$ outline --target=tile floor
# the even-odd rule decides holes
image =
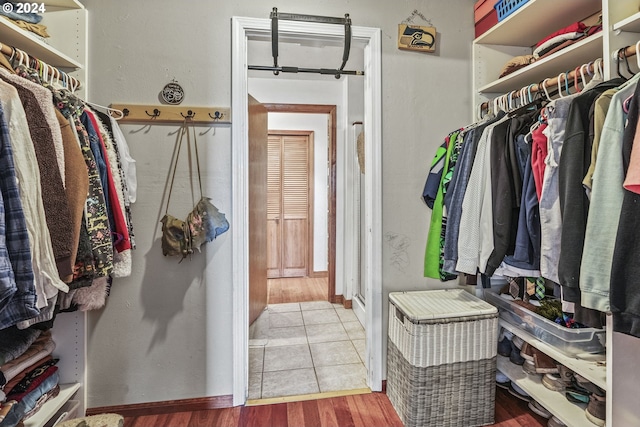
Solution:
[[[365,347],[365,337],[364,330],[352,310],[324,301],[272,304],[267,308],[250,328],[249,357],[249,399],[262,399],[314,393],[366,388]]]

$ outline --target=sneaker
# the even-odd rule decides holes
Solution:
[[[573,385],[579,388],[586,390],[591,393],[601,397],[604,397],[606,394],[604,390],[587,380],[583,377],[576,373],[575,372],[573,377],[574,381]]]
[[[511,354],[512,350],[511,341],[506,337],[504,337],[498,344],[498,348],[497,350],[498,354],[505,357],[509,357]]]
[[[526,402],[530,402],[531,401],[531,397],[523,390],[518,386],[512,382],[509,389],[509,393],[516,397],[517,398]]]
[[[519,350],[521,350],[524,344],[524,340],[518,336],[514,335],[511,341],[514,343],[515,347]]]
[[[543,376],[542,380],[542,384],[548,389],[554,391],[562,392],[565,388],[565,384],[562,380],[559,374],[548,373]]]
[[[531,360],[525,360],[523,366],[522,364],[523,371],[527,374],[533,375],[537,375],[536,368],[534,362]]]
[[[606,398],[603,396],[599,396],[594,393],[590,395],[589,402],[585,411],[586,416],[589,421],[598,426],[601,427],[605,426],[606,410]]]
[[[558,368],[559,374],[561,379],[565,385],[566,386],[572,386],[574,382],[574,373],[572,370],[561,364],[558,364]]]
[[[505,390],[509,389],[510,382],[511,383],[509,379],[505,374],[498,370],[496,372],[496,386]]]
[[[533,412],[539,415],[544,418],[548,419],[551,418],[552,414],[538,402],[534,400],[531,400],[528,404],[529,409]]]
[[[550,417],[547,424],[548,427],[567,427],[567,425],[565,424],[555,416]]]
[[[591,394],[587,391],[583,389],[573,387],[565,388],[565,396],[570,402],[575,403],[588,403],[590,399]]]
[[[534,356],[533,358],[535,348],[528,343],[526,342],[522,345],[521,349],[520,354],[526,361],[529,361],[533,363],[534,359]]]
[[[544,353],[540,351],[536,350],[534,353],[534,361],[536,372],[542,374],[553,373],[557,374],[559,372],[556,361]]]

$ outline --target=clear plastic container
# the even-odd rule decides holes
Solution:
[[[549,320],[515,303],[512,297],[507,295],[502,296],[494,292],[485,292],[485,300],[499,309],[499,316],[507,322],[523,329],[542,341],[553,346],[565,354],[574,356],[583,353],[601,353],[605,352],[606,333],[604,329],[588,328],[567,328]]]

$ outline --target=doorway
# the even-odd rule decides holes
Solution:
[[[315,206],[313,192],[314,177],[313,158],[313,131],[269,130],[268,138],[267,219],[267,279],[294,277],[306,277],[314,270],[313,263],[314,237],[313,232],[313,214]]]
[[[335,105],[263,103],[272,122],[275,115],[277,124],[284,123],[301,116],[312,116],[314,119],[300,120],[294,120],[298,123],[304,123],[315,129],[315,133],[319,138],[317,146],[313,154],[315,160],[310,166],[317,172],[314,176],[314,203],[318,208],[311,214],[314,220],[313,239],[317,245],[308,264],[312,266],[309,276],[313,277],[326,275],[327,283],[325,300],[332,303],[343,303],[342,295],[336,295],[336,195],[337,189],[336,170],[337,158],[336,139],[336,125],[337,121]],[[320,127],[324,128],[322,132]]]
[[[249,264],[247,243],[248,191],[247,100],[248,92],[247,47],[249,38],[266,38],[271,32],[270,20],[234,17],[232,21],[232,115],[233,119],[232,136],[233,143],[232,186],[234,196],[232,217],[233,221],[233,262],[234,298],[233,317],[234,339],[234,405],[245,404],[248,388],[248,318],[247,314],[248,294],[248,268]],[[378,391],[382,388],[382,287],[381,260],[382,256],[381,186],[381,31],[374,28],[352,27],[352,41],[364,44],[365,68],[365,107],[364,118],[366,138],[366,169],[372,172],[365,176],[365,197],[363,202],[367,214],[365,219],[366,245],[363,252],[367,269],[363,278],[367,303],[365,316],[366,334],[366,357],[368,362],[367,383],[371,390]],[[280,33],[292,39],[337,41],[344,36],[340,27],[322,24],[281,22],[279,28]],[[337,234],[337,239],[345,238]]]

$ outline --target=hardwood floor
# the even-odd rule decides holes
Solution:
[[[320,301],[327,301],[328,289],[327,278],[294,277],[296,278],[277,278],[268,280],[268,304],[275,304],[295,302]]]
[[[359,395],[345,396],[299,402],[280,403],[270,405],[238,407],[191,412],[182,412],[167,414],[132,417],[125,418],[124,427],[402,427],[403,425],[386,395],[382,393],[372,393]],[[547,420],[532,413],[524,402],[520,401],[501,389],[496,390],[496,423],[491,427],[547,427]]]
[[[124,427],[397,427],[403,427],[402,423],[385,393],[370,393],[366,394],[335,397],[322,399],[255,406],[247,406],[187,412],[179,412],[131,417],[125,417]],[[284,278],[268,280],[269,287],[268,302],[271,304],[325,300],[327,295],[327,278]],[[517,399],[503,389],[496,389],[495,425],[487,427],[547,427],[547,420],[531,412],[526,403]]]

